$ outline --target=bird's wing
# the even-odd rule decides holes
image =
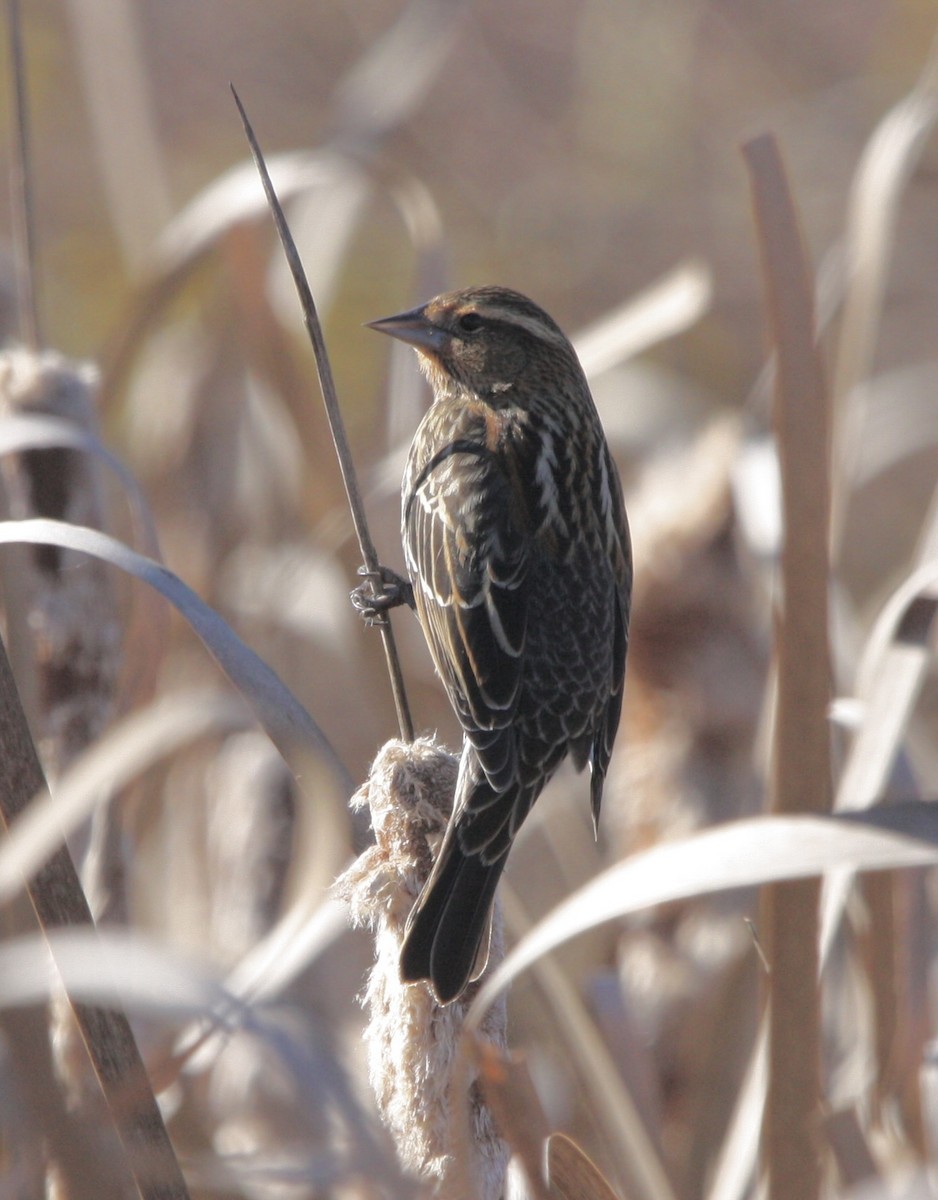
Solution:
[[[613,634],[611,687],[603,719],[596,733],[591,755],[591,808],[595,830],[598,825],[604,780],[611,756],[621,713],[629,631],[633,568],[630,533],[618,475],[606,450],[608,459],[607,477],[610,481],[615,515],[615,534],[611,551],[615,582],[615,601]]]
[[[525,531],[527,514],[519,511],[519,502],[497,455],[474,439],[454,439],[432,457],[415,476],[410,493],[405,498],[404,531],[405,553],[414,588],[417,610],[436,665],[466,734],[476,748],[488,779],[499,792],[510,783],[517,769],[512,723],[521,685],[527,618],[527,570],[529,541]]]

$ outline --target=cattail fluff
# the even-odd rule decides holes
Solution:
[[[454,1129],[453,1110],[466,1108],[453,1097],[454,1071],[465,1012],[474,988],[458,1003],[441,1007],[428,986],[401,982],[399,960],[407,917],[432,868],[434,843],[439,841],[450,815],[458,760],[427,738],[409,744],[391,740],[379,752],[368,779],[353,799],[353,807],[369,806],[376,840],[337,881],[336,891],[349,905],[353,923],[373,931],[376,957],[363,996],[369,1015],[365,1035],[369,1075],[383,1121],[392,1134],[403,1166],[419,1176],[440,1181],[440,1195],[454,1194],[454,1173],[468,1168],[484,1200],[496,1200],[501,1195],[509,1147],[499,1137],[476,1083],[470,1083],[469,1104],[471,1162],[467,1164],[452,1149],[465,1144],[465,1131]],[[504,998],[493,1005],[481,1025],[480,1036],[502,1048],[506,1047],[506,1011]],[[501,920],[496,909],[489,961],[498,962],[503,954]]]

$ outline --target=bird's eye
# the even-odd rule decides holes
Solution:
[[[483,323],[482,319],[477,312],[468,312],[460,317],[458,321],[458,326],[462,332],[473,333],[479,330]]]

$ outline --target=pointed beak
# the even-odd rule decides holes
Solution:
[[[417,308],[407,312],[366,323],[368,327],[408,343],[420,351],[438,354],[442,351],[447,336],[443,330],[428,319],[423,308]]]

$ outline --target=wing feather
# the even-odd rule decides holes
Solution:
[[[521,688],[527,619],[528,514],[524,511],[497,454],[480,441],[462,438],[453,440],[423,464],[410,463],[405,483],[404,546],[418,613],[437,668],[455,710],[492,786],[501,792],[517,775],[517,754],[512,724]]]
[[[590,755],[591,775],[591,809],[595,830],[598,826],[604,781],[609,764],[621,714],[629,634],[629,624],[633,569],[630,533],[618,475],[610,460],[607,466],[607,477],[610,481],[612,506],[612,542],[611,549],[616,585],[612,658],[612,685],[603,720],[596,733]]]

